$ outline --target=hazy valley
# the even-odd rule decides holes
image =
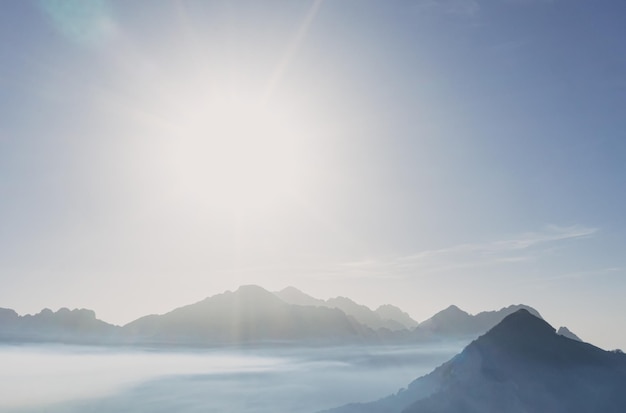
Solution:
[[[44,310],[38,314],[21,316],[8,309],[0,310],[0,359],[5,367],[0,377],[8,384],[2,388],[0,410],[13,413],[32,413],[44,408],[50,412],[204,412],[235,411],[261,413],[279,410],[306,413],[346,405],[328,412],[339,413],[436,412],[447,413],[517,411],[586,412],[601,405],[603,411],[616,412],[625,405],[618,391],[626,381],[626,356],[616,352],[607,352],[583,342],[564,326],[557,332],[535,310],[522,304],[471,315],[452,305],[420,323],[395,306],[385,305],[374,311],[343,296],[321,301],[292,287],[273,293],[258,286],[243,286],[233,292],[226,292],[161,315],[147,315],[121,327],[97,319],[91,310]]]

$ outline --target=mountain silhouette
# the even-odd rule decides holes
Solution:
[[[341,296],[323,300],[312,297],[295,288],[290,286],[280,291],[273,293],[278,297],[289,304],[335,308],[339,309],[355,321],[368,327],[374,330],[383,329],[387,329],[393,331],[407,330],[416,327],[418,323],[414,320],[406,313],[396,307],[389,305],[380,307],[375,311],[364,305],[358,304],[349,298]]]
[[[563,326],[558,329],[557,334],[571,339],[577,341],[582,341],[577,335],[572,332],[566,327]]]
[[[152,315],[140,318],[124,326],[123,330],[137,340],[164,343],[231,344],[294,341],[305,340],[310,343],[321,342],[343,342],[348,341],[356,343],[368,340],[375,340],[376,336],[372,330],[348,318],[345,313],[337,309],[287,304],[275,295],[258,286],[249,285],[241,287],[234,292],[227,292],[210,297],[197,303],[182,307],[162,315]]]
[[[496,311],[487,311],[472,315],[462,310],[454,305],[452,305],[447,308],[439,312],[430,318],[419,324],[416,333],[422,336],[438,336],[449,338],[471,336],[476,337],[484,333],[500,322],[507,316],[521,309],[525,309],[537,317],[541,318],[541,316],[534,308],[524,305],[512,305]]]
[[[396,394],[371,403],[347,405],[327,412],[340,413],[502,413],[589,413],[596,412],[615,413],[626,412],[626,356],[613,352],[608,352],[589,344],[569,339],[557,334],[552,326],[523,308],[507,317],[500,323],[466,347],[462,352],[429,374],[418,379]]]
[[[121,344],[150,344],[207,346],[258,343],[329,344],[412,344],[435,340],[470,340],[487,331],[515,309],[525,308],[537,315],[537,311],[525,306],[511,306],[500,310],[471,315],[452,305],[419,325],[398,307],[383,305],[374,311],[345,297],[339,297],[323,300],[312,297],[292,287],[273,294],[259,286],[248,285],[173,310],[165,314],[144,316],[120,328],[98,319],[92,310],[70,310],[63,308],[56,312],[46,309],[37,314],[20,316],[13,310],[0,308],[0,342],[42,341],[70,343]]]
[[[339,296],[341,297],[330,298],[326,301],[328,306],[332,308],[337,308],[353,318],[360,323],[365,325],[373,329],[387,329],[392,331],[405,330],[407,327],[397,321],[386,319],[382,319],[380,315],[364,305],[359,304],[348,298]]]
[[[315,298],[311,296],[292,286],[288,286],[282,290],[273,293],[278,297],[285,302],[289,304],[299,305],[306,306],[327,306],[326,301],[321,299]]]
[[[399,308],[395,306],[389,304],[385,304],[378,307],[375,311],[383,320],[390,320],[399,323],[405,327],[409,329],[417,327],[419,323],[415,320],[409,316],[409,314],[403,311]]]
[[[78,309],[70,310],[66,308],[62,308],[55,312],[49,309],[44,309],[37,314],[20,316],[13,310],[0,308],[0,340],[7,341],[54,341],[80,343],[105,343],[117,340],[121,329],[96,318],[95,311],[84,309]]]

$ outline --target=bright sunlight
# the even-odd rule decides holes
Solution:
[[[298,160],[301,156],[295,137],[296,131],[284,113],[257,102],[238,99],[225,99],[210,105],[194,102],[189,106],[201,108],[191,118],[179,120],[180,134],[174,137],[169,156],[171,160],[171,173],[189,197],[203,197],[193,200],[236,211],[262,210],[271,208],[293,196],[298,182]]]

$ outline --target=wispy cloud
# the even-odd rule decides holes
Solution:
[[[599,229],[575,225],[566,227],[551,225],[540,231],[523,233],[510,238],[486,242],[460,244],[444,248],[420,251],[413,254],[389,257],[342,263],[327,270],[334,274],[348,277],[395,278],[416,275],[425,275],[469,268],[482,268],[507,265],[513,265],[535,260],[552,249],[560,243],[570,240],[586,238],[595,234]]]
[[[244,277],[270,273],[275,276],[291,276],[296,275],[319,280],[348,279],[397,279],[446,273],[475,268],[483,269],[495,267],[508,267],[533,262],[550,253],[555,249],[564,247],[565,242],[591,237],[598,232],[597,228],[579,226],[562,226],[550,225],[539,231],[521,233],[504,239],[482,242],[459,244],[444,248],[425,250],[411,254],[368,258],[361,260],[327,264],[319,263],[307,265],[284,263],[284,265],[246,266],[218,270],[225,274],[238,274]],[[574,274],[558,276],[562,278],[579,276]]]

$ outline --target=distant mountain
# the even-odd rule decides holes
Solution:
[[[620,353],[604,351],[589,344],[569,339],[557,334],[549,324],[523,308],[507,317],[487,333],[470,344],[459,354],[429,374],[418,379],[396,394],[371,403],[349,405],[327,411],[327,413],[568,413],[620,413],[626,410],[626,355]]]
[[[443,335],[458,334],[468,334],[473,332],[475,328],[473,320],[473,316],[454,305],[452,305],[437,313],[428,319],[419,324],[420,330],[427,331],[431,333]]]
[[[408,314],[393,306],[381,306],[377,311],[372,311],[369,307],[357,303],[346,297],[337,297],[323,300],[312,297],[293,287],[288,287],[280,291],[273,293],[278,297],[287,303],[297,305],[314,306],[340,309],[347,315],[355,320],[355,321],[375,330],[382,329],[387,329],[392,331],[407,330],[413,328],[417,325],[416,321],[410,318]]]
[[[557,334],[568,338],[577,341],[582,341],[577,335],[572,332],[566,327],[563,326],[558,329]]]
[[[49,341],[66,343],[129,344],[202,345],[227,345],[249,343],[364,344],[411,344],[433,340],[470,340],[485,332],[516,309],[525,308],[538,315],[534,309],[524,306],[511,306],[498,311],[484,312],[473,316],[452,305],[420,324],[396,307],[387,304],[374,311],[345,297],[337,297],[322,301],[291,287],[274,294],[258,286],[242,286],[238,290],[209,297],[197,303],[175,309],[165,314],[142,317],[122,327],[114,326],[98,319],[92,310],[70,310],[63,308],[56,312],[46,309],[37,314],[21,316],[12,310],[0,308],[0,341]]]
[[[404,312],[399,308],[389,304],[385,304],[378,307],[375,311],[383,320],[391,320],[399,323],[406,328],[411,329],[416,327],[419,323],[408,315],[408,313]]]
[[[486,331],[515,309],[524,307],[537,314],[535,310],[524,306],[513,306],[497,311],[480,313],[475,316],[469,315],[453,305],[410,331],[397,319],[413,325],[417,323],[396,307],[386,306],[379,308],[380,312],[394,318],[384,319],[376,312],[345,297],[339,297],[323,300],[312,297],[293,287],[272,293],[258,286],[241,286],[237,291],[215,295],[197,303],[182,307],[162,315],[150,315],[131,322],[122,328],[124,339],[133,342],[161,343],[165,344],[224,345],[251,343],[294,343],[298,342],[344,344],[404,344],[436,339],[440,340],[473,338]]]
[[[131,322],[123,327],[124,332],[136,340],[172,344],[205,344],[209,345],[306,341],[308,343],[344,343],[375,342],[378,338],[372,330],[352,320],[342,311],[332,308],[288,304],[273,294],[260,287],[250,285],[241,287],[234,292],[227,292],[210,297],[197,303],[179,308],[162,315],[150,315]]]
[[[280,291],[273,293],[278,297],[285,302],[289,304],[307,306],[326,306],[326,302],[324,300],[315,298],[301,291],[294,287],[290,286]]]
[[[397,321],[388,319],[384,319],[377,313],[373,311],[368,307],[357,303],[346,297],[334,297],[336,298],[331,298],[326,301],[328,307],[333,308],[338,308],[353,318],[360,323],[376,330],[381,329],[387,329],[392,331],[405,330],[408,328]]]
[[[61,308],[56,313],[46,308],[37,314],[20,316],[13,310],[0,308],[0,341],[48,341],[78,343],[104,343],[117,340],[120,332],[120,328],[98,319],[93,311],[85,309],[78,309],[70,310],[66,308]]]
[[[487,331],[503,320],[507,316],[521,309],[525,309],[537,317],[541,318],[540,314],[533,308],[525,305],[513,305],[501,309],[497,311],[487,311],[472,315],[458,308],[457,306],[452,305],[419,324],[416,334],[425,337],[429,337],[438,336],[446,338],[479,336]]]

